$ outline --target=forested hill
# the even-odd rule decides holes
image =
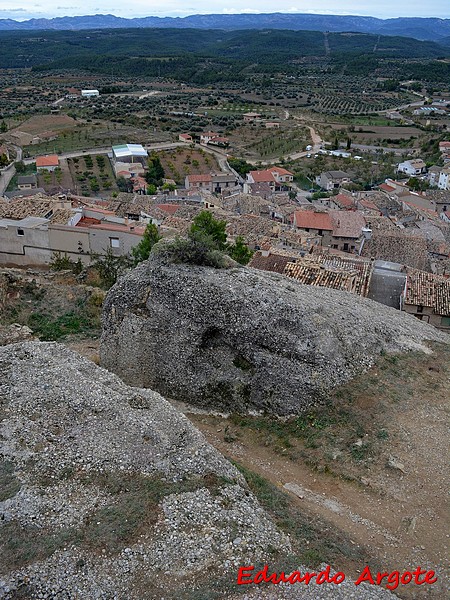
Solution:
[[[450,36],[450,19],[428,18],[414,18],[406,17],[390,19],[380,19],[372,17],[310,14],[294,14],[273,13],[269,14],[241,14],[225,15],[221,14],[195,15],[184,17],[150,17],[127,19],[111,15],[93,15],[69,17],[60,17],[52,19],[32,19],[21,22],[9,19],[0,19],[0,30],[76,30],[101,28],[186,28],[231,30],[248,29],[287,29],[292,30],[341,32],[352,31],[382,35],[413,37],[420,40],[436,40]]]
[[[353,33],[328,33],[305,31],[271,30],[258,31],[254,30],[225,32],[217,30],[171,29],[104,29],[91,31],[45,31],[37,33],[23,32],[0,32],[0,68],[69,69],[80,69],[100,73],[111,73],[113,68],[115,75],[132,76],[160,76],[201,83],[232,80],[248,77],[250,73],[277,73],[294,74],[311,64],[320,62],[327,69],[345,71],[349,74],[383,74],[383,69],[391,76],[396,69],[398,78],[427,77],[427,72],[440,79],[450,76],[450,62],[441,59],[450,56],[450,49],[433,42],[398,37]]]

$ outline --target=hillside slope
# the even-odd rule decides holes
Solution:
[[[33,19],[22,21],[17,21],[10,19],[0,19],[0,29],[16,31],[21,30],[78,30],[96,28],[144,28],[148,27],[161,28],[194,28],[231,30],[244,29],[283,29],[344,32],[351,31],[387,35],[397,35],[426,40],[435,40],[450,34],[450,19],[405,17],[388,19],[380,19],[372,17],[334,15],[278,13],[266,14],[244,14],[227,15],[221,14],[193,15],[182,18],[178,17],[148,17],[127,19],[110,15],[90,15],[71,17],[61,17],[50,19]]]

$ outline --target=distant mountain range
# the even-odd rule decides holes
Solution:
[[[428,18],[414,18],[404,17],[392,19],[380,19],[372,17],[307,14],[294,14],[272,13],[272,14],[194,15],[186,17],[148,17],[127,19],[110,15],[95,15],[68,17],[61,17],[50,19],[32,19],[21,22],[9,19],[0,19],[0,30],[12,31],[35,30],[73,30],[123,28],[184,28],[233,30],[246,29],[281,29],[310,31],[357,32],[393,36],[411,37],[420,40],[439,41],[449,44],[450,36],[450,19]]]

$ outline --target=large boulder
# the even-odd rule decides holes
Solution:
[[[282,553],[290,551],[290,541],[272,523],[249,490],[242,475],[209,444],[190,422],[156,392],[126,386],[115,376],[56,343],[26,342],[0,347],[0,598],[52,598],[90,600],[94,599],[173,598],[193,577],[202,580],[225,576],[231,581],[235,580],[238,565],[267,559],[275,547]]]
[[[349,293],[302,285],[281,275],[240,267],[221,269],[179,264],[166,264],[155,256],[119,280],[109,293],[104,304],[102,337],[100,351],[101,364],[118,375],[129,384],[152,388],[169,397],[202,407],[230,411],[262,410],[283,415],[302,412],[313,404],[323,401],[329,390],[368,368],[380,353],[424,349],[426,340],[449,341],[447,335],[403,313]]]

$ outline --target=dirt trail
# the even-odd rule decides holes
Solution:
[[[189,417],[213,445],[223,453],[287,491],[302,510],[318,516],[338,529],[347,533],[356,545],[364,547],[386,570],[412,571],[418,566],[435,570],[438,575],[438,582],[426,590],[408,586],[402,591],[402,597],[409,599],[422,598],[445,598],[448,590],[446,583],[446,571],[449,541],[448,512],[445,500],[448,489],[446,459],[448,452],[447,426],[450,380],[435,392],[439,369],[424,365],[423,382],[411,395],[406,394],[393,405],[389,404],[391,429],[383,457],[370,466],[358,467],[356,482],[313,469],[301,459],[293,460],[270,446],[266,446],[254,432],[247,429],[239,430],[224,417],[188,413]],[[224,429],[237,435],[231,443],[224,441]],[[373,401],[365,399],[366,406],[362,406],[370,417]],[[380,413],[386,409],[380,400]]]

